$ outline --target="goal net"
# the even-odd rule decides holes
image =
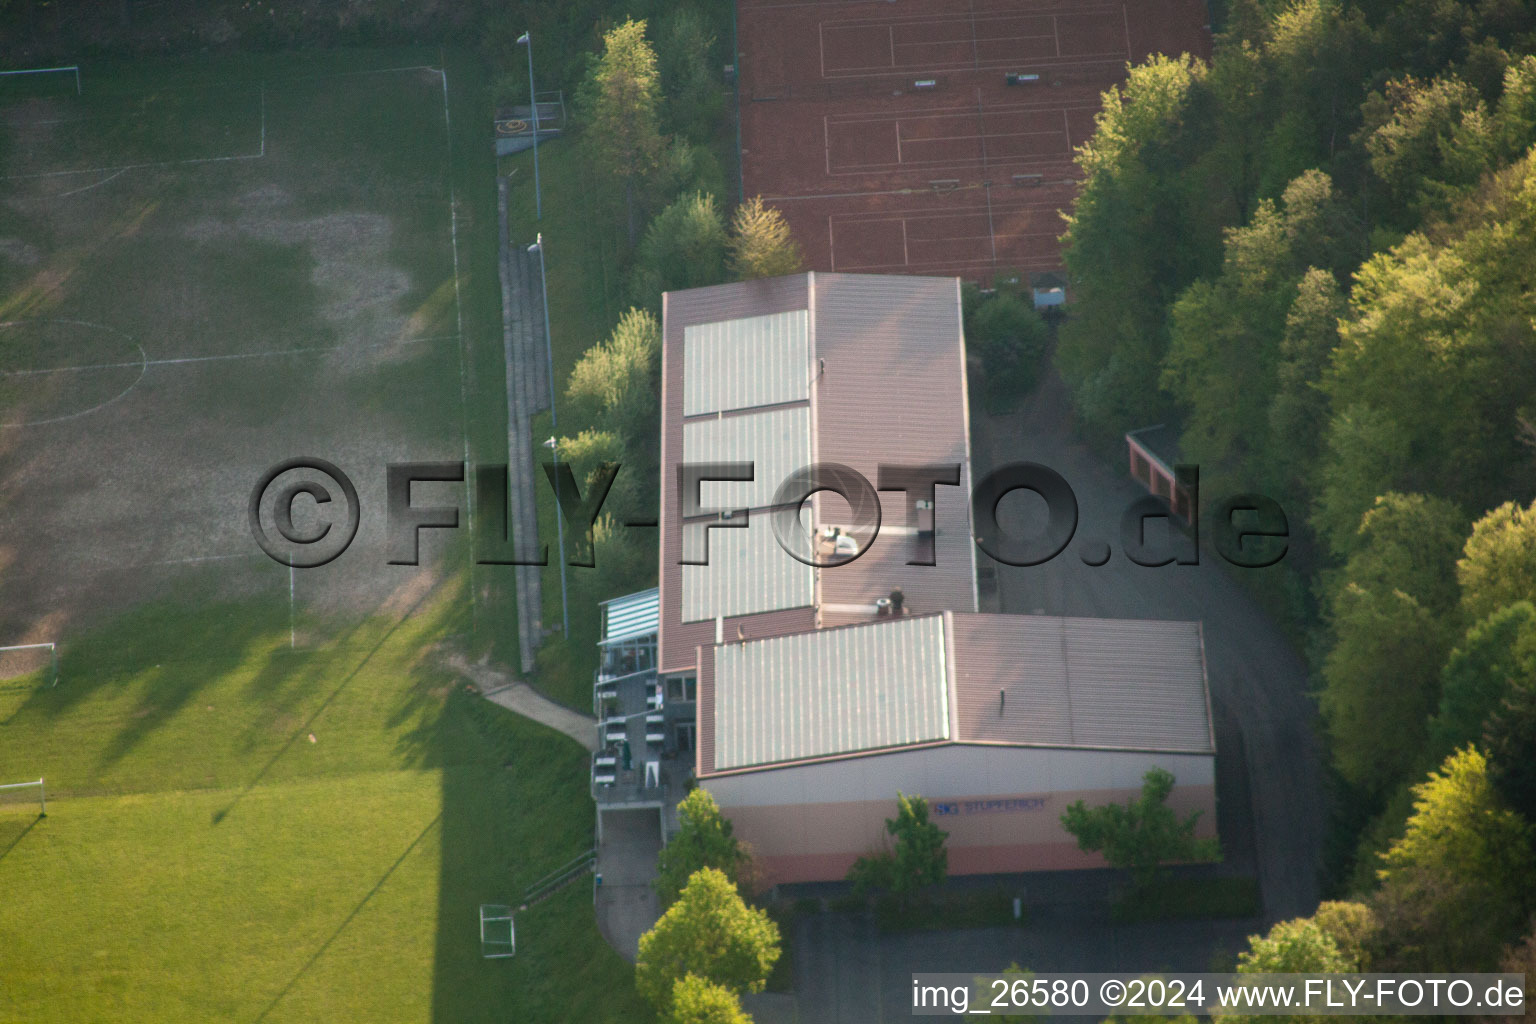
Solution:
[[[0,693],[17,690],[28,690],[56,685],[58,678],[58,654],[56,644],[51,642],[0,646]]]
[[[482,904],[480,908],[480,936],[482,957],[488,959],[511,958],[515,953],[516,945],[512,910],[510,906]]]
[[[0,71],[0,98],[17,99],[44,96],[69,95],[82,95],[80,68],[76,65],[65,65]]]
[[[0,784],[0,853],[4,852],[17,843],[41,818],[46,816],[46,799],[44,779]]]

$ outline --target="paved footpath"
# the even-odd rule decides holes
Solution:
[[[525,682],[513,678],[483,662],[472,664],[456,653],[447,660],[447,664],[474,683],[485,698],[513,712],[566,734],[591,752],[598,749],[595,718],[581,714],[540,694]]]

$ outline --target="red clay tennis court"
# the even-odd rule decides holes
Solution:
[[[743,182],[746,195],[760,194],[785,213],[814,270],[957,274],[985,281],[1004,271],[1038,272],[1059,269],[1060,211],[1069,205],[1078,179],[1072,149],[1090,137],[1103,90],[1124,79],[1125,64],[1156,52],[1210,55],[1206,8],[1201,0],[1137,0],[1077,3],[1055,0],[738,0]]]

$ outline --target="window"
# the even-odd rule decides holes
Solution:
[[[695,745],[696,727],[695,721],[691,719],[677,721],[675,728],[676,747],[679,752],[692,751]]]
[[[667,699],[674,701],[697,701],[697,684],[695,676],[676,676],[668,678],[667,685]]]

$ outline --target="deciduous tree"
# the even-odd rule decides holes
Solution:
[[[1430,735],[1437,762],[1454,750],[1481,741],[1489,717],[1497,711],[1517,680],[1536,676],[1536,607],[1526,600],[1502,608],[1472,627],[1450,655],[1444,668],[1438,712],[1430,724]]]
[[[949,834],[930,821],[927,801],[921,796],[907,796],[898,792],[898,816],[885,822],[886,832],[893,837],[892,851],[858,858],[850,869],[848,877],[856,892],[861,894],[872,888],[888,889],[897,894],[908,896],[943,882],[947,873],[947,851],[944,844]]]
[[[1382,857],[1381,888],[1371,902],[1382,925],[1383,951],[1378,968],[1390,970],[1490,970],[1502,947],[1520,934],[1536,898],[1536,857],[1531,848],[1532,826],[1503,803],[1488,780],[1485,757],[1474,747],[1456,753],[1414,790],[1416,800],[1405,832]]]
[[[1536,678],[1527,671],[1512,680],[1500,705],[1489,718],[1485,731],[1489,762],[1489,778],[1505,802],[1529,821],[1536,822]]]
[[[1524,508],[1513,502],[1505,502],[1485,515],[1473,525],[1471,535],[1466,542],[1464,555],[1457,563],[1457,574],[1462,590],[1462,604],[1470,618],[1480,619],[1515,601],[1536,601],[1536,503]]]
[[[1088,808],[1081,799],[1069,806],[1060,818],[1065,829],[1077,839],[1080,849],[1086,852],[1102,852],[1110,866],[1129,869],[1136,887],[1143,892],[1156,880],[1160,866],[1170,861],[1214,860],[1220,856],[1219,844],[1214,838],[1198,838],[1194,835],[1201,812],[1196,811],[1181,819],[1166,803],[1175,783],[1175,777],[1165,769],[1154,768],[1145,773],[1140,798],[1127,804],[1111,804]]]
[[[672,1012],[675,984],[691,974],[736,994],[761,991],[780,953],[780,936],[777,926],[764,911],[747,906],[728,877],[714,868],[702,868],[691,877],[677,899],[652,929],[640,937],[636,974],[637,991],[664,1017]]]
[[[721,283],[726,279],[726,257],[729,244],[725,224],[712,194],[695,193],[678,198],[653,218],[637,251],[631,282],[631,297],[635,302],[648,305],[659,304],[662,292]]]
[[[671,906],[690,877],[704,867],[717,869],[740,888],[749,872],[749,857],[733,834],[733,824],[724,817],[712,795],[703,788],[695,788],[677,807],[679,827],[677,832],[662,850],[658,859],[658,874],[653,884],[664,909]]]
[[[1219,213],[1212,211],[1202,184],[1187,172],[1186,159],[1202,149],[1193,124],[1193,99],[1207,71],[1198,59],[1155,57],[1131,69],[1125,85],[1104,92],[1094,135],[1078,150],[1077,161],[1085,177],[1067,223],[1063,258],[1073,285],[1076,314],[1062,329],[1056,360],[1088,427],[1102,436],[1116,436],[1128,427],[1154,421],[1164,407],[1153,383],[1167,345],[1167,309],[1179,292],[1213,267],[1219,257]]]
[[[738,994],[727,987],[693,974],[688,974],[674,982],[670,1012],[664,1019],[669,1024],[751,1024],[752,1018],[743,1011]]]
[[[657,412],[656,395],[660,353],[660,326],[655,316],[645,309],[631,308],[622,316],[607,340],[588,349],[579,360],[570,377],[566,392],[586,417],[599,419],[626,439],[651,437]]]
[[[1312,918],[1300,918],[1276,923],[1265,936],[1253,935],[1248,938],[1249,948],[1238,955],[1237,973],[1242,974],[1307,973],[1347,973],[1358,969],[1348,956],[1342,953],[1331,936]],[[1268,1022],[1278,1019],[1283,1024],[1325,1024],[1327,1018],[1320,1015],[1286,1015],[1275,1018],[1237,1014],[1232,1016],[1240,1024],[1254,1024],[1261,1020]]]

